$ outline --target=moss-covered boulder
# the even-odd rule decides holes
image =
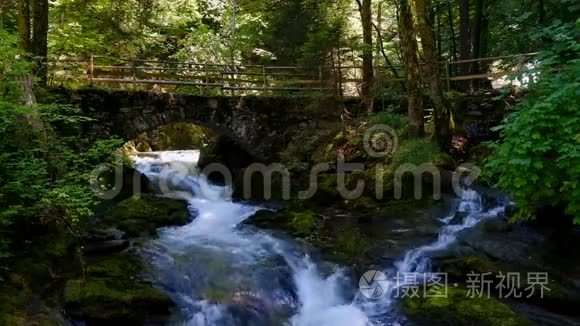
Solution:
[[[448,274],[449,279],[454,282],[466,282],[468,274],[474,273],[478,275],[488,273],[492,291],[496,293],[501,281],[500,274],[515,273],[521,278],[517,290],[522,293],[521,297],[515,299],[540,306],[547,310],[567,314],[577,314],[577,309],[580,305],[580,293],[574,284],[558,279],[549,273],[545,272],[547,276],[546,289],[541,291],[538,285],[529,284],[527,276],[531,273],[542,273],[540,271],[508,263],[492,261],[480,256],[463,256],[455,258],[442,260],[437,263],[439,270]],[[527,290],[530,286],[535,288],[535,291]]]
[[[459,326],[463,325],[478,326],[511,326],[530,325],[530,322],[517,314],[506,305],[496,299],[488,297],[480,297],[470,298],[466,289],[448,287],[446,296],[443,288],[437,289],[433,288],[428,291],[429,296],[413,298],[406,298],[403,302],[403,308],[410,318],[425,322],[431,325],[455,325]]]
[[[314,234],[322,228],[323,224],[323,218],[318,214],[306,209],[300,209],[294,210],[288,208],[277,212],[265,210],[257,212],[255,215],[248,219],[245,223],[257,226],[262,228],[277,229],[281,229],[293,235],[300,237],[308,237]]]
[[[127,325],[141,325],[147,322],[165,320],[169,315],[172,303],[169,297],[145,282],[139,280],[138,275],[142,267],[137,258],[127,254],[118,254],[101,260],[87,266],[85,279],[75,279],[67,281],[64,293],[65,310],[76,319],[85,321],[89,324],[120,323]]]
[[[141,195],[132,197],[121,202],[111,211],[105,215],[103,219],[106,225],[113,226],[124,232],[131,237],[155,233],[155,230],[161,227],[176,225],[184,225],[188,223],[189,217],[186,202],[171,199],[158,197],[151,195]]]

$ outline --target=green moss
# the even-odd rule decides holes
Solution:
[[[86,267],[86,271],[92,278],[105,277],[112,277],[122,279],[127,277],[127,275],[135,275],[141,271],[141,263],[135,257],[124,254],[119,254],[117,255],[109,256],[107,258],[89,265]]]
[[[312,233],[318,229],[322,226],[322,221],[320,216],[310,211],[303,212],[291,212],[291,218],[288,225],[290,227],[294,234],[301,236],[306,236]]]
[[[130,236],[137,236],[143,233],[152,233],[159,227],[174,225],[185,225],[189,220],[186,204],[185,202],[169,199],[156,197],[148,195],[143,195],[140,197],[135,196],[121,202],[109,213],[104,218],[104,222],[125,232]]]
[[[67,282],[64,294],[65,303],[77,314],[89,320],[114,320],[121,319],[126,320],[143,320],[147,315],[156,313],[160,314],[167,313],[171,303],[167,296],[150,287],[142,285],[138,285],[123,287],[113,286],[105,281],[98,279],[90,279],[85,282],[81,280],[71,280]]]
[[[458,280],[464,280],[466,276],[470,273],[482,274],[483,273],[491,273],[500,271],[501,269],[498,265],[484,258],[479,257],[475,256],[465,256],[456,258],[443,261],[440,265],[440,268],[447,272],[450,278]]]
[[[103,321],[124,320],[122,321],[141,322],[153,315],[167,315],[172,303],[168,297],[148,284],[137,279],[136,276],[142,268],[137,258],[127,254],[119,254],[111,256],[87,266],[85,280],[76,279],[67,281],[63,295],[65,306],[70,313],[83,319],[94,321],[98,320]]]
[[[410,298],[406,298],[403,302],[404,311],[411,317],[420,320],[427,321],[432,325],[465,325],[494,326],[498,325],[505,326],[509,326],[530,325],[529,321],[518,315],[507,306],[494,298],[483,297],[469,298],[467,290],[460,288],[454,288],[448,287],[446,297],[445,294],[445,289],[430,289],[428,293],[430,297]]]
[[[452,159],[448,154],[441,152],[437,144],[435,143],[423,140],[408,140],[400,143],[400,145],[393,157],[392,165],[396,167],[408,163],[418,165],[426,163],[431,163],[439,166],[452,165]]]
[[[526,277],[529,272],[538,272],[519,266],[511,265],[497,262],[493,262],[484,258],[475,256],[465,256],[457,258],[444,260],[439,263],[440,270],[446,272],[451,280],[462,282],[466,281],[467,275],[471,273],[479,274],[488,273],[495,275],[511,273],[518,273],[521,278],[519,288],[520,292],[527,293],[524,291],[529,285]],[[545,290],[542,294],[538,288],[529,298],[526,294],[520,299],[546,308],[553,311],[564,313],[574,313],[580,303],[580,297],[575,290],[575,286],[571,284],[567,286],[550,276],[546,285],[549,290]],[[501,279],[494,277],[492,287],[493,290],[498,286]]]

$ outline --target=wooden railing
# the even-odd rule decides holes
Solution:
[[[314,67],[247,65],[234,65],[141,60],[137,59],[118,59],[102,56],[92,55],[88,58],[60,58],[50,63],[50,82],[54,85],[69,83],[84,85],[88,83],[109,85],[115,87],[131,87],[135,89],[158,89],[163,90],[167,87],[172,87],[171,91],[197,92],[202,94],[247,93],[269,94],[283,92],[287,93],[306,92],[332,92],[346,96],[357,96],[362,84],[362,66]],[[536,53],[529,53],[516,55],[456,61],[440,62],[440,69],[448,90],[452,88],[453,83],[479,79],[492,79],[516,73],[523,74],[527,63],[535,57]],[[387,67],[375,67],[375,82],[379,88],[404,84],[404,70],[402,66],[391,66]],[[423,76],[423,82],[428,82]]]

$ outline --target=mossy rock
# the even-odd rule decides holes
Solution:
[[[578,305],[580,307],[580,294],[573,284],[564,285],[566,283],[556,279],[548,273],[548,283],[544,285],[549,289],[541,293],[539,287],[531,294],[524,290],[530,286],[527,279],[528,273],[537,273],[542,271],[535,271],[519,266],[499,262],[495,262],[479,256],[465,256],[456,258],[444,260],[438,263],[439,270],[447,273],[450,280],[460,282],[466,282],[468,274],[473,273],[478,274],[491,273],[489,279],[493,282],[491,288],[495,290],[502,278],[495,277],[501,273],[505,275],[508,273],[516,273],[520,275],[519,291],[523,294],[519,300],[534,304],[542,307],[548,310],[560,313],[576,314]]]
[[[81,280],[71,280],[67,282],[64,297],[67,310],[74,316],[90,322],[106,321],[110,322],[115,321],[131,324],[141,324],[146,320],[159,318],[159,316],[168,316],[170,308],[172,304],[170,299],[162,293],[150,287],[142,285],[137,285],[122,287],[112,286],[105,281],[98,279],[90,279],[85,282]]]
[[[488,297],[480,297],[470,298],[467,290],[460,288],[454,288],[448,287],[446,297],[444,288],[436,289],[432,288],[428,291],[429,297],[406,298],[403,302],[403,310],[412,318],[429,323],[429,325],[446,325],[495,326],[499,325],[504,326],[511,326],[530,325],[531,323],[511,310],[508,306],[494,298]]]
[[[287,224],[292,233],[298,236],[308,236],[312,234],[322,227],[323,223],[322,218],[317,214],[311,211],[305,211],[301,212],[291,212],[289,215],[289,220]]]
[[[346,200],[342,203],[346,209],[353,210],[360,212],[366,213],[377,212],[381,210],[380,203],[372,198],[364,196],[354,199],[350,200]]]
[[[327,203],[333,203],[342,198],[338,191],[337,174],[322,174],[318,176],[318,187],[313,199],[318,203],[324,204]]]
[[[412,164],[416,165],[427,164],[432,164],[436,166],[443,167],[454,166],[453,160],[448,154],[441,151],[436,143],[431,142],[424,140],[408,140],[402,142],[394,154],[392,162],[396,170],[396,168],[403,164]]]
[[[120,254],[109,257],[87,266],[85,280],[76,279],[67,281],[64,292],[64,301],[67,312],[74,317],[86,321],[90,324],[117,322],[133,325],[141,325],[146,321],[166,319],[173,304],[169,297],[145,282],[139,280],[137,276],[142,267],[139,261],[134,257],[128,254]]]
[[[105,224],[115,227],[124,232],[129,236],[138,236],[144,234],[153,234],[159,227],[188,224],[189,218],[186,202],[171,199],[156,197],[151,195],[133,196],[121,202],[110,212],[104,216],[104,220]]]
[[[480,274],[497,272],[501,270],[500,266],[490,260],[476,256],[465,256],[456,258],[443,260],[439,264],[439,268],[447,273],[450,280],[465,281],[466,276],[470,273]]]
[[[259,211],[253,216],[247,219],[245,223],[257,226],[262,228],[277,229],[283,230],[293,235],[300,237],[307,237],[313,235],[323,227],[324,222],[321,216],[305,208],[300,208],[290,207],[278,212],[272,211]]]

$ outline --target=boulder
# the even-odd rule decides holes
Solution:
[[[491,297],[481,297],[469,298],[467,289],[448,287],[446,296],[443,288],[439,289],[432,288],[428,290],[429,296],[422,296],[411,298],[405,298],[403,302],[403,309],[408,314],[411,319],[424,322],[429,325],[453,325],[460,326],[464,325],[475,326],[494,326],[498,325],[509,326],[532,325],[529,321],[520,316],[513,311],[505,304]]]
[[[141,325],[147,322],[167,320],[173,303],[168,296],[136,277],[142,268],[137,258],[127,254],[120,254],[111,256],[87,266],[85,279],[75,279],[67,281],[64,293],[64,302],[67,313],[75,319],[85,322],[89,325],[120,323],[127,325]]]
[[[188,223],[190,219],[186,203],[182,201],[158,197],[151,195],[141,195],[132,197],[121,202],[111,211],[103,217],[104,224],[114,227],[126,233],[127,236],[132,237],[139,236],[145,234],[154,234],[157,229],[165,226],[184,225]]]

